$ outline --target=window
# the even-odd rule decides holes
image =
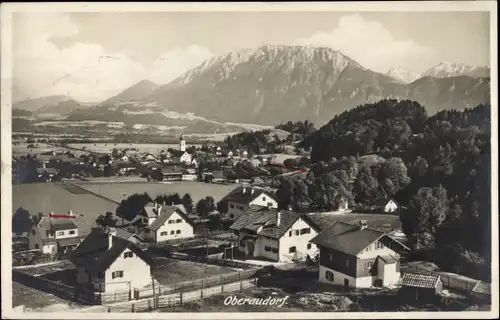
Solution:
[[[327,280],[333,282],[334,280],[334,274],[330,271],[327,270],[325,273],[325,276]]]
[[[175,231],[173,229],[170,233],[171,235],[175,234]]]
[[[235,217],[234,214],[230,214],[230,218],[234,218]]]
[[[60,236],[64,236],[65,234],[65,232],[64,231],[61,231],[57,232],[57,235]]]
[[[233,209],[234,209],[235,206],[232,204],[230,204],[230,208]]]
[[[178,219],[177,218],[176,223],[181,223],[182,221],[182,219]]]
[[[292,234],[292,231],[289,231],[289,235],[291,238]]]
[[[270,252],[271,251],[271,247],[267,246],[265,246],[265,251]]]
[[[271,248],[271,252],[276,253],[278,253],[278,249],[276,248]]]
[[[371,269],[373,265],[373,262],[367,262],[366,265],[366,269]]]
[[[168,232],[166,231],[164,231],[160,233],[160,236],[163,236],[168,235]]]
[[[180,234],[181,232],[181,230],[177,230],[176,233],[176,234]]]
[[[308,243],[307,245],[307,249],[311,249],[312,246],[311,243]]]
[[[168,220],[168,224],[171,224],[175,222],[174,220]]]
[[[380,242],[378,240],[375,244],[375,248],[376,250],[383,249],[384,245]]]
[[[70,230],[69,233],[70,235],[74,235],[75,233],[75,231],[74,230]]]
[[[112,279],[118,278],[122,278],[123,276],[123,271],[114,271],[116,272],[112,272]]]
[[[148,223],[148,219],[147,218],[143,218],[143,222],[146,223]]]
[[[31,234],[34,235],[36,234],[36,231],[34,230],[32,230]]]
[[[296,252],[296,248],[297,247],[293,246],[289,248],[289,253],[295,253]]]
[[[35,244],[35,248],[38,249],[39,249],[39,244]]]
[[[268,202],[267,205],[268,207],[272,207],[275,205],[271,202]]]
[[[262,197],[262,201],[266,201],[266,197],[264,197],[266,196]]]
[[[295,234],[296,236],[300,235],[300,230],[295,230]]]
[[[127,258],[132,258],[133,256],[133,252],[129,251],[130,252],[125,252],[124,255],[125,260]]]
[[[311,228],[304,228],[300,230],[300,234],[309,234],[311,230],[309,229]]]

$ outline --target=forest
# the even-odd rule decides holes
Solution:
[[[430,116],[419,103],[410,101],[382,100],[376,103],[359,106],[336,116],[328,123],[305,138],[300,147],[311,151],[312,166],[306,178],[282,179],[278,193],[281,206],[307,207],[312,205],[319,210],[328,210],[343,198],[363,206],[385,198],[394,198],[403,209],[399,212],[404,232],[407,236],[415,258],[432,261],[445,270],[457,272],[481,279],[490,278],[491,252],[491,196],[490,105],[483,105],[463,110],[446,110]]]

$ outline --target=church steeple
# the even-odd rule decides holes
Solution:
[[[182,134],[181,133],[180,140],[180,151],[184,152],[185,150],[186,152],[186,144]]]

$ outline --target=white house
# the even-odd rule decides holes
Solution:
[[[185,151],[173,150],[171,152],[172,159],[171,157],[171,162],[176,163],[178,163],[191,164],[193,159],[192,158],[191,154]]]
[[[319,272],[319,281],[335,285],[358,288],[377,287],[391,287],[397,285],[400,279],[400,254],[409,249],[386,233],[368,227],[366,220],[361,220],[357,225],[338,221],[318,234],[311,242],[317,245],[320,253]]]
[[[190,168],[182,170],[182,180],[185,181],[196,181],[197,179],[197,174],[195,169]]]
[[[265,190],[249,186],[240,186],[235,189],[225,196],[222,200],[227,202],[228,206],[228,216],[231,218],[236,218],[249,208],[252,205],[256,205],[265,207],[278,208],[278,201],[275,196]]]
[[[370,210],[373,211],[384,213],[392,213],[397,211],[399,207],[395,200],[391,199],[384,198],[376,201],[370,206]]]
[[[309,221],[307,217],[299,213],[288,210],[278,210],[274,208],[258,206],[254,205],[244,212],[233,224],[230,228],[237,234],[238,240],[238,248],[247,256],[264,258],[280,262],[290,262],[300,260],[305,260],[308,255],[311,259],[317,255],[317,247],[309,241],[317,235],[317,228]]]
[[[151,269],[155,264],[151,256],[131,241],[120,237],[116,229],[112,228],[105,231],[96,227],[89,235],[70,255],[70,261],[76,266],[77,274],[77,283],[83,287],[102,292],[107,293],[122,291],[129,291],[142,288],[152,283],[152,274]]]
[[[70,210],[67,215],[58,215],[51,213],[47,216],[40,215],[32,217],[35,223],[28,237],[28,241],[29,249],[34,250],[39,250],[45,254],[65,254],[75,248],[81,243],[81,237],[78,231],[78,227],[75,221],[76,217],[72,211]]]
[[[149,203],[144,209],[136,218],[135,220],[138,225],[144,226],[144,228],[140,228],[140,234],[144,239],[156,243],[169,240],[176,239],[190,238],[194,236],[194,226],[192,222],[181,208],[174,206],[162,205],[155,203]]]

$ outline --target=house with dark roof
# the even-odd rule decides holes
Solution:
[[[400,295],[406,298],[411,300],[418,301],[428,300],[433,298],[437,295],[441,293],[443,288],[443,284],[439,275],[434,274],[414,273],[406,272],[403,276],[401,280],[401,287],[399,290]]]
[[[155,267],[155,263],[151,256],[146,252],[140,249],[137,245],[123,237],[122,233],[117,232],[117,229],[111,228],[107,230],[103,230],[99,228],[94,228],[90,234],[83,241],[69,256],[70,261],[76,266],[77,282],[82,287],[96,291],[107,293],[122,291],[127,291],[142,288],[152,283],[152,268]]]
[[[183,206],[174,206],[162,205],[155,203],[148,203],[140,213],[136,217],[132,224],[139,226],[138,231],[141,237],[147,241],[155,243],[176,239],[190,238],[194,236],[194,223],[189,219]]]
[[[338,221],[324,230],[310,241],[318,246],[320,258],[319,265],[319,281],[336,285],[356,288],[379,287],[389,287],[397,285],[400,279],[400,255],[409,250],[405,245],[383,232],[369,227],[366,220],[362,220],[355,224]]]
[[[178,168],[174,166],[165,166],[161,169],[162,173],[164,182],[165,181],[182,181],[183,176],[183,172],[181,168]]]
[[[228,216],[232,219],[238,217],[251,206],[254,205],[265,207],[278,208],[278,199],[273,195],[267,191],[259,188],[255,188],[250,186],[241,186],[236,188],[223,198],[222,201],[226,201],[228,205]]]
[[[57,215],[50,212],[48,216],[41,214],[32,218],[34,223],[28,237],[29,250],[39,250],[45,254],[59,254],[63,255],[69,252],[78,246],[81,242],[82,238],[79,234],[78,226],[76,223],[76,216],[71,210],[66,214],[61,214]]]
[[[316,236],[318,231],[304,215],[290,210],[279,210],[270,206],[266,207],[257,205],[250,205],[250,207],[242,213],[230,227],[237,234],[239,251],[250,257],[257,257],[269,259],[273,261],[286,262],[301,260],[305,260],[307,256],[314,257],[317,253],[317,247],[309,242],[312,238]]]

